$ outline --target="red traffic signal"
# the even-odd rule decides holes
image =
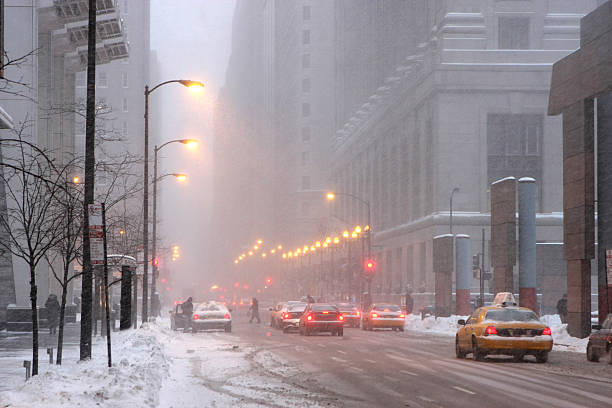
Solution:
[[[153,259],[153,265],[156,267],[160,266],[159,265],[159,260],[157,257]]]
[[[272,279],[271,278],[267,278],[266,281],[266,285],[270,285],[272,283]]]
[[[375,261],[372,259],[366,259],[364,263],[364,270],[368,273],[372,273],[375,271],[376,265]]]

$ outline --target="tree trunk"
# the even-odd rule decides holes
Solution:
[[[65,260],[64,265],[64,271],[62,289],[62,295],[61,302],[59,323],[58,340],[57,351],[56,364],[61,366],[62,360],[63,342],[64,328],[65,312],[67,292],[68,284],[69,262]]]
[[[31,304],[32,326],[32,350],[33,354],[32,363],[32,376],[38,375],[38,322],[37,299],[37,293],[36,278],[35,265],[33,260],[30,260],[30,296]]]
[[[91,317],[92,301],[92,272],[89,233],[89,222],[88,205],[93,204],[94,196],[95,156],[95,73],[96,63],[95,59],[96,33],[96,0],[89,0],[88,41],[88,59],[87,82],[85,164],[85,177],[83,235],[83,262],[81,314],[80,353],[80,360],[91,359],[92,325]]]

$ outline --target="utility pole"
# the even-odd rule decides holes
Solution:
[[[81,310],[80,353],[80,360],[86,360],[91,358],[92,327],[92,271],[89,234],[89,204],[93,204],[94,198],[95,166],[95,88],[96,48],[96,0],[89,0],[88,23],[88,52],[87,75],[86,120],[85,163],[83,235],[83,273],[82,277]]]

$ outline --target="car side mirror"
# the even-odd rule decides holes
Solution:
[[[592,326],[592,330],[601,330],[601,325],[597,324],[593,325]]]
[[[459,319],[457,323],[460,325],[466,325],[466,321],[463,319]]]

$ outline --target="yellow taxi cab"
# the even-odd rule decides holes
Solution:
[[[399,305],[378,303],[370,306],[370,307],[362,316],[362,326],[363,330],[370,330],[382,328],[390,328],[395,331],[404,331],[405,321],[405,316]]]
[[[481,361],[488,355],[512,355],[515,361],[521,361],[525,355],[533,355],[538,363],[545,363],[552,348],[553,344],[551,329],[541,322],[535,312],[528,308],[518,307],[511,293],[501,293],[496,296],[492,306],[477,308],[467,321],[462,319],[457,322],[460,326],[456,335],[456,358],[462,358],[471,353],[474,360]]]

